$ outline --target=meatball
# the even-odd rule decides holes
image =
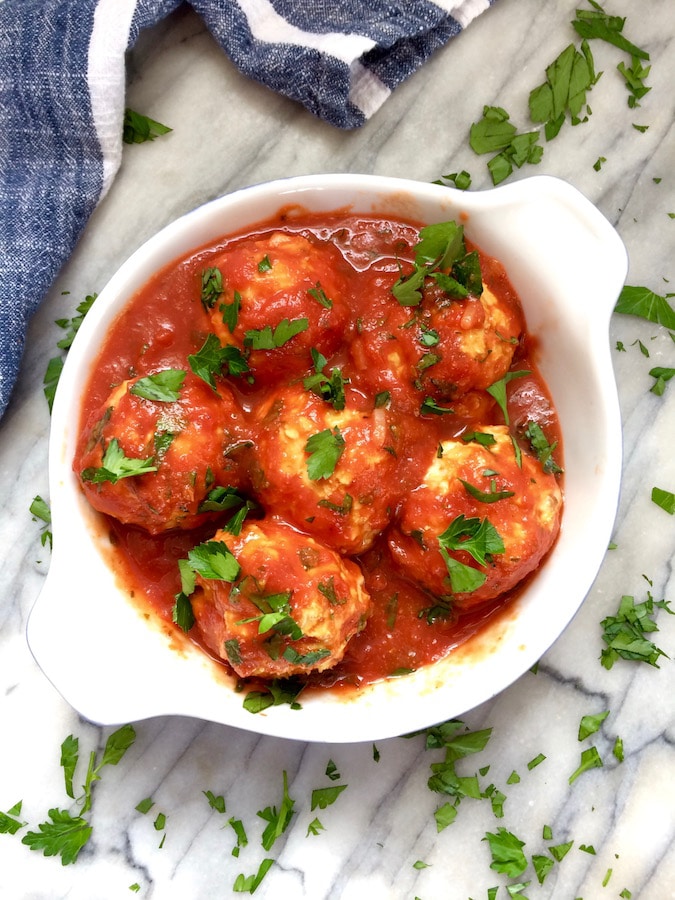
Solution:
[[[469,296],[461,300],[449,300],[435,284],[426,290],[419,310],[417,327],[420,331],[420,340],[433,341],[418,374],[421,389],[435,398],[450,400],[470,390],[486,388],[504,376],[510,368],[523,328],[523,319],[520,304],[513,292],[501,291],[498,296],[485,286],[479,297]]]
[[[237,424],[239,412],[233,397],[225,384],[216,392],[194,375],[178,370],[163,370],[153,375],[129,379],[116,386],[103,405],[90,416],[80,436],[73,465],[88,500],[94,508],[126,524],[139,526],[154,534],[173,529],[189,529],[209,520],[213,515],[200,511],[200,506],[214,487],[240,488],[244,482],[243,470],[237,460],[242,437]],[[152,399],[162,382],[165,387],[158,394],[165,399]]]
[[[260,428],[252,478],[258,498],[265,508],[278,511],[291,523],[341,553],[352,555],[367,549],[390,520],[392,504],[400,488],[396,479],[398,435],[396,426],[386,408],[373,409],[373,403],[347,387],[345,391],[346,403],[344,409],[338,410],[299,384],[281,389],[270,396],[255,412]]]
[[[419,306],[401,307],[391,292],[396,280],[391,273],[387,286],[381,278],[368,312],[362,317],[361,326],[351,345],[350,351],[357,375],[356,384],[371,392],[389,390],[395,403],[406,412],[417,411],[427,395],[436,400],[452,401],[473,390],[483,390],[504,376],[511,366],[524,326],[522,310],[517,296],[503,276],[497,284],[493,261],[486,261],[486,282],[479,297],[470,295],[462,299],[449,297],[440,286],[430,279],[424,288]]]
[[[351,318],[345,276],[346,264],[340,252],[331,244],[292,233],[273,232],[268,236],[246,238],[234,243],[212,260],[208,271],[219,270],[222,280],[222,293],[215,297],[210,312],[211,327],[224,345],[234,345],[249,352],[249,367],[257,384],[263,385],[298,376],[311,367],[311,348],[330,358],[342,344]]]
[[[557,536],[562,508],[561,490],[554,475],[544,472],[538,460],[522,450],[519,464],[508,429],[504,426],[484,426],[473,434],[481,441],[457,439],[444,441],[417,488],[402,501],[397,521],[389,536],[390,551],[400,571],[438,596],[450,597],[457,608],[472,607],[510,590],[535,569]],[[477,555],[461,548],[464,541],[476,551]]]
[[[206,645],[243,677],[279,678],[331,668],[342,659],[349,640],[364,627],[370,606],[370,600],[360,568],[309,536],[301,534],[285,523],[270,518],[245,524],[238,537],[219,530],[208,545],[224,543],[239,565],[238,575],[232,583],[197,576],[197,590],[193,596],[192,604],[197,626]]]

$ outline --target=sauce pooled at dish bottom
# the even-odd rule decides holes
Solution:
[[[341,213],[312,214],[293,208],[264,223],[192,253],[161,270],[132,298],[108,332],[86,390],[73,468],[91,505],[104,516],[113,542],[115,565],[134,595],[166,623],[177,622],[200,647],[242,678],[266,680],[293,677],[315,687],[357,686],[417,669],[447,655],[502,611],[537,569],[557,539],[562,511],[560,432],[555,410],[536,365],[536,344],[527,333],[520,302],[501,264],[470,245],[456,222],[424,227],[404,220]]]

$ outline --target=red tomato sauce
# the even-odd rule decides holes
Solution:
[[[307,328],[275,351],[250,350],[253,377],[217,376],[231,393],[241,421],[234,422],[228,451],[248,494],[263,498],[263,513],[284,520],[292,504],[270,509],[264,499],[287,496],[268,484],[278,445],[271,429],[285,390],[294,389],[315,371],[310,353],[314,347],[328,360],[324,373],[338,367],[347,382],[348,407],[369,418],[381,404],[388,437],[381,442],[376,428],[361,439],[363,459],[378,451],[377,463],[360,473],[352,514],[367,518],[379,502],[373,535],[361,544],[340,533],[334,545],[359,565],[372,606],[364,628],[348,641],[342,660],[324,671],[308,673],[305,681],[314,688],[355,687],[417,669],[446,656],[506,609],[531,574],[528,570],[503,593],[478,604],[439,597],[432,583],[423,582],[424,556],[418,581],[404,565],[414,558],[414,541],[426,551],[423,529],[398,533],[411,495],[417,500],[430,486],[423,481],[444,448],[477,429],[505,426],[503,410],[489,391],[504,346],[509,351],[505,372],[522,373],[506,384],[509,437],[530,460],[533,451],[522,433],[526,423],[535,422],[543,429],[557,465],[562,463],[562,439],[553,402],[538,370],[536,342],[527,334],[518,299],[501,264],[478,250],[483,281],[501,311],[480,359],[461,349],[466,334],[478,337],[486,309],[475,298],[453,303],[433,295],[441,290],[432,284],[419,309],[402,305],[392,296],[392,283],[410,270],[420,226],[413,222],[342,214],[311,214],[285,211],[244,234],[227,237],[162,269],[133,297],[109,331],[85,391],[81,419],[83,435],[73,467],[79,472],[85,442],[91,445],[90,424],[120,383],[166,369],[188,369],[186,362],[215,330],[221,344],[236,343],[236,336],[199,297],[204,270],[236,257],[236,275],[251,328],[265,328],[265,309],[260,298],[246,299],[246,283],[263,277],[240,252],[242,239],[254,245],[257,258],[275,233],[307,240],[307,254],[295,248],[298,260],[308,255],[319,274],[315,283],[335,298],[330,310],[319,297],[296,293],[286,315],[280,280],[281,316],[307,318]],[[196,545],[210,538],[228,515],[214,515],[197,526],[152,534],[137,525],[102,515],[113,542],[114,566],[138,604],[149,606],[154,616],[171,624],[175,595],[182,589],[178,563]],[[345,523],[344,510],[333,513],[348,494],[326,494],[317,505],[298,494],[290,526],[312,535],[312,523],[332,514],[338,531]],[[510,500],[484,502],[481,514],[506,533],[511,527],[501,511]],[[439,514],[437,499],[421,507],[421,524]],[[498,471],[488,478],[484,471],[487,495],[501,489]],[[206,652],[216,657],[195,627],[188,635]],[[423,410],[423,402],[431,396],[437,411]],[[540,558],[544,559],[555,539],[556,530]],[[267,435],[268,451],[256,456]],[[457,557],[474,565],[460,549]]]

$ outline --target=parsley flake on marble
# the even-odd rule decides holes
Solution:
[[[609,670],[619,658],[646,663],[658,668],[658,661],[661,656],[668,658],[666,653],[658,647],[646,636],[659,630],[653,618],[657,609],[663,609],[671,615],[675,613],[670,607],[670,601],[655,601],[649,591],[647,599],[641,603],[636,603],[633,596],[626,595],[622,597],[616,614],[604,618],[601,623],[603,631],[602,638],[606,645],[601,654],[601,664]]]
[[[656,487],[652,487],[651,497],[652,501],[662,509],[671,515],[675,514],[675,493]]]
[[[97,293],[86,296],[85,300],[81,301],[76,308],[76,314],[71,318],[62,318],[55,320],[55,324],[67,332],[57,343],[57,347],[62,350],[68,351],[87,313],[97,298]],[[56,391],[64,363],[64,356],[57,356],[49,359],[43,380],[43,389],[51,414]]]
[[[41,544],[43,547],[47,545],[51,548],[53,544],[53,535],[50,527],[51,523],[51,512],[48,504],[40,495],[36,495],[30,505],[29,510],[34,520],[39,520],[43,522],[40,538]]]
[[[267,823],[261,839],[262,847],[268,852],[276,841],[287,829],[294,814],[294,800],[289,796],[287,772],[284,770],[282,774],[283,786],[282,799],[278,809],[274,806],[268,806],[256,814]]]
[[[625,285],[620,294],[614,309],[616,313],[635,316],[663,326],[668,329],[675,330],[675,311],[667,300],[674,294],[659,295],[647,287],[632,285]]]
[[[347,784],[342,784],[321,788],[312,789],[311,800],[311,812],[318,808],[322,810],[335,803],[339,795],[347,788]]]
[[[585,749],[581,752],[580,764],[568,779],[570,785],[583,773],[593,768],[603,767],[604,763],[596,747],[592,747]]]
[[[599,731],[604,721],[609,715],[609,710],[593,715],[584,715],[580,721],[578,733],[578,740],[582,741],[591,735]]]
[[[482,840],[487,841],[489,846],[492,858],[490,868],[513,879],[523,874],[527,868],[528,862],[522,849],[526,844],[506,828],[500,826],[496,833],[487,832]]]

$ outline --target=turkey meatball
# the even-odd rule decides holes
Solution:
[[[392,504],[400,489],[396,478],[398,437],[397,428],[386,408],[373,409],[373,403],[347,387],[345,408],[338,410],[300,385],[284,388],[269,396],[255,412],[261,427],[255,452],[256,462],[252,476],[258,499],[268,509],[280,511],[293,525],[312,534],[327,545],[347,555],[357,554],[368,548],[390,520]]]
[[[438,453],[428,466],[419,486],[402,501],[399,517],[389,536],[390,551],[400,571],[438,596],[450,597],[455,607],[466,608],[490,600],[513,588],[536,568],[554,542],[558,532],[562,507],[561,489],[554,475],[544,472],[538,460],[522,450],[519,464],[508,429],[504,426],[485,426],[476,430],[471,440],[455,439],[442,442]]]
[[[311,537],[298,532],[283,522],[269,518],[258,522],[247,523],[237,537],[220,530],[207,546],[224,545],[237,562],[237,574],[232,582],[197,576],[197,590],[191,602],[197,625],[206,645],[243,677],[280,678],[330,668],[342,659],[349,640],[364,627],[370,606],[361,571],[354,562],[344,559]]]
[[[329,358],[342,344],[351,317],[344,274],[346,264],[339,251],[331,244],[292,233],[274,232],[267,236],[246,238],[234,243],[212,261],[212,268],[220,272],[222,292],[214,297],[210,313],[211,327],[224,345],[234,345],[249,353],[248,363],[255,383],[263,385],[300,375],[311,366],[311,347]]]
[[[74,465],[87,498],[94,508],[126,524],[139,526],[153,534],[174,529],[190,529],[207,521],[213,515],[199,508],[211,490],[217,487],[241,488],[245,479],[237,457],[242,438],[236,423],[238,414],[235,401],[225,384],[217,392],[191,373],[173,369],[124,381],[115,388],[102,406],[91,414],[79,439]]]

